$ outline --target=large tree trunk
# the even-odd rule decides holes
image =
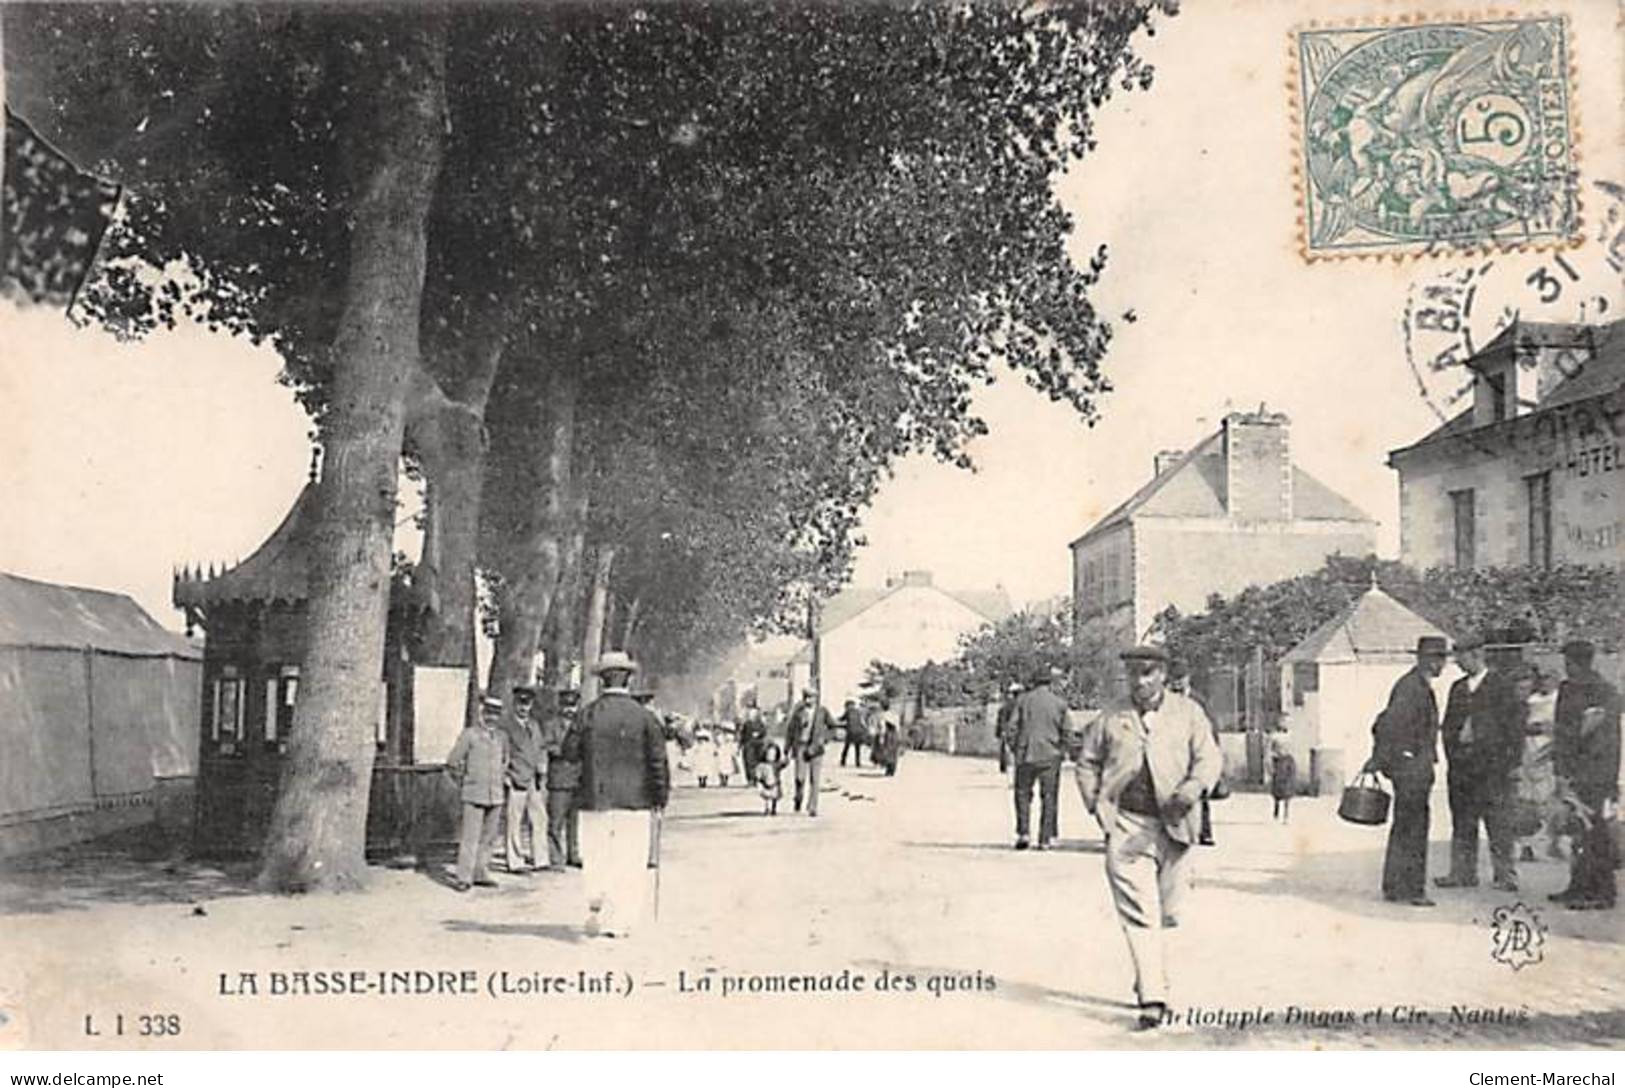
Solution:
[[[506,340],[506,323],[492,306],[475,314],[463,342],[449,352],[442,368],[447,374],[437,380],[422,370],[407,425],[407,439],[422,461],[429,496],[424,554],[419,569],[419,586],[429,595],[431,606],[418,633],[415,660],[426,665],[471,667],[477,598],[475,581],[486,448],[484,415]]]
[[[588,513],[588,497],[584,489],[575,486],[568,505],[568,528],[562,553],[559,579],[548,621],[548,640],[544,681],[552,689],[562,688],[568,681],[572,665],[578,658],[582,644],[583,563],[585,547],[585,526]]]
[[[588,588],[588,605],[585,623],[582,657],[583,667],[582,698],[583,704],[597,697],[599,687],[597,678],[591,671],[602,653],[604,628],[609,596],[609,584],[616,548],[608,543],[596,547],[592,578]]]
[[[567,522],[567,500],[572,480],[579,373],[572,362],[558,362],[549,369],[546,399],[546,440],[536,443],[542,500],[528,514],[521,538],[503,552],[508,556],[499,593],[500,622],[488,686],[492,692],[506,692],[514,683],[532,683],[535,660],[558,587]]]
[[[324,472],[318,489],[309,574],[308,639],[282,783],[266,842],[260,886],[276,891],[338,890],[358,887],[363,881],[366,818],[380,696],[398,465],[402,447],[407,386],[416,361],[426,245],[426,218],[442,152],[445,107],[443,22],[413,16],[418,28],[401,36],[376,85],[357,91],[377,107],[349,136],[357,178],[346,298],[333,349],[335,371],[331,403],[323,425]]]

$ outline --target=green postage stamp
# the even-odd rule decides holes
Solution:
[[[1579,234],[1574,119],[1571,108],[1568,26],[1559,16],[1299,29],[1294,35],[1301,200],[1301,240],[1304,256],[1311,259],[1350,255],[1403,256],[1446,251],[1561,246]]]

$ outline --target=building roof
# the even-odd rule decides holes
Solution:
[[[1500,354],[1513,345],[1556,347],[1582,347],[1590,356],[1576,372],[1559,383],[1526,416],[1570,404],[1625,387],[1625,318],[1603,325],[1589,325],[1516,321],[1510,324],[1479,352],[1464,364],[1476,370],[1475,363]],[[1391,451],[1390,457],[1423,448],[1474,430],[1473,409],[1469,406],[1408,446]],[[1483,425],[1492,428],[1508,422],[1503,420]]]
[[[1228,514],[1222,430],[1216,430],[1074,540],[1073,545],[1139,517],[1225,518]],[[1293,519],[1313,521],[1341,520],[1371,523],[1374,518],[1294,464],[1293,471]]]
[[[166,629],[126,594],[38,581],[0,572],[0,646],[81,650],[86,648],[128,656],[171,656],[195,659],[201,657],[200,651],[184,637]]]
[[[172,597],[177,607],[207,608],[212,605],[237,602],[303,602],[308,594],[308,564],[313,514],[317,484],[313,482],[305,486],[283,520],[261,546],[245,560],[217,573],[211,567],[206,574],[200,569],[183,570],[175,576]]]
[[[824,602],[819,618],[819,634],[824,635],[846,624],[882,601],[906,588],[929,588],[949,597],[991,623],[997,623],[1011,615],[1014,610],[1006,590],[1002,587],[986,590],[960,590],[937,586],[930,579],[920,580],[907,576],[884,587],[847,587]],[[790,664],[805,664],[811,661],[811,642],[803,644],[789,660]]]
[[[1283,663],[1334,662],[1351,662],[1363,657],[1386,656],[1409,656],[1414,652],[1418,638],[1425,635],[1444,636],[1443,631],[1374,585],[1338,615],[1327,621],[1304,638],[1282,658]]]

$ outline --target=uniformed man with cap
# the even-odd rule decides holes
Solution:
[[[549,869],[561,872],[566,866],[580,868],[582,864],[579,842],[579,813],[577,797],[581,776],[581,746],[579,724],[580,692],[576,688],[557,691],[555,709],[543,723],[543,739],[549,753],[547,768],[547,828]]]
[[[501,727],[505,707],[502,699],[486,696],[481,699],[479,718],[474,725],[465,727],[447,758],[446,771],[458,785],[462,804],[461,832],[453,887],[459,892],[468,891],[471,885],[496,886],[489,874],[490,856],[500,829],[508,761],[508,739]]]
[[[1421,636],[1416,644],[1416,665],[1394,682],[1388,702],[1373,727],[1373,753],[1365,768],[1387,775],[1394,787],[1393,812],[1382,877],[1382,892],[1386,900],[1422,907],[1436,905],[1425,893],[1429,820],[1429,795],[1434,782],[1440,716],[1432,682],[1442,673],[1448,654],[1448,644],[1442,636]]]
[[[656,715],[633,700],[628,685],[638,666],[626,653],[610,650],[593,667],[602,684],[602,694],[581,712],[580,835],[589,912],[586,928],[590,935],[627,936],[649,916],[654,890],[649,865],[653,811],[664,809],[669,797],[670,781],[662,723]]]
[[[1082,801],[1098,821],[1106,839],[1105,874],[1135,968],[1140,1028],[1155,1028],[1167,1022],[1169,984],[1167,932],[1178,925],[1191,880],[1192,846],[1199,834],[1198,799],[1219,781],[1224,761],[1207,714],[1193,699],[1167,689],[1168,654],[1162,646],[1140,645],[1122,652],[1129,683],[1128,697],[1118,699],[1085,729],[1075,773]]]

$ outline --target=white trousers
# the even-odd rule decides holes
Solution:
[[[1135,968],[1137,994],[1141,1003],[1168,1002],[1169,989],[1167,941],[1176,926],[1191,884],[1191,848],[1170,838],[1159,819],[1119,811],[1107,835],[1105,870],[1107,879]]]
[[[597,913],[599,925],[605,931],[623,936],[648,921],[653,911],[654,871],[649,868],[651,845],[651,816],[647,810],[581,810],[579,836],[588,906]]]

